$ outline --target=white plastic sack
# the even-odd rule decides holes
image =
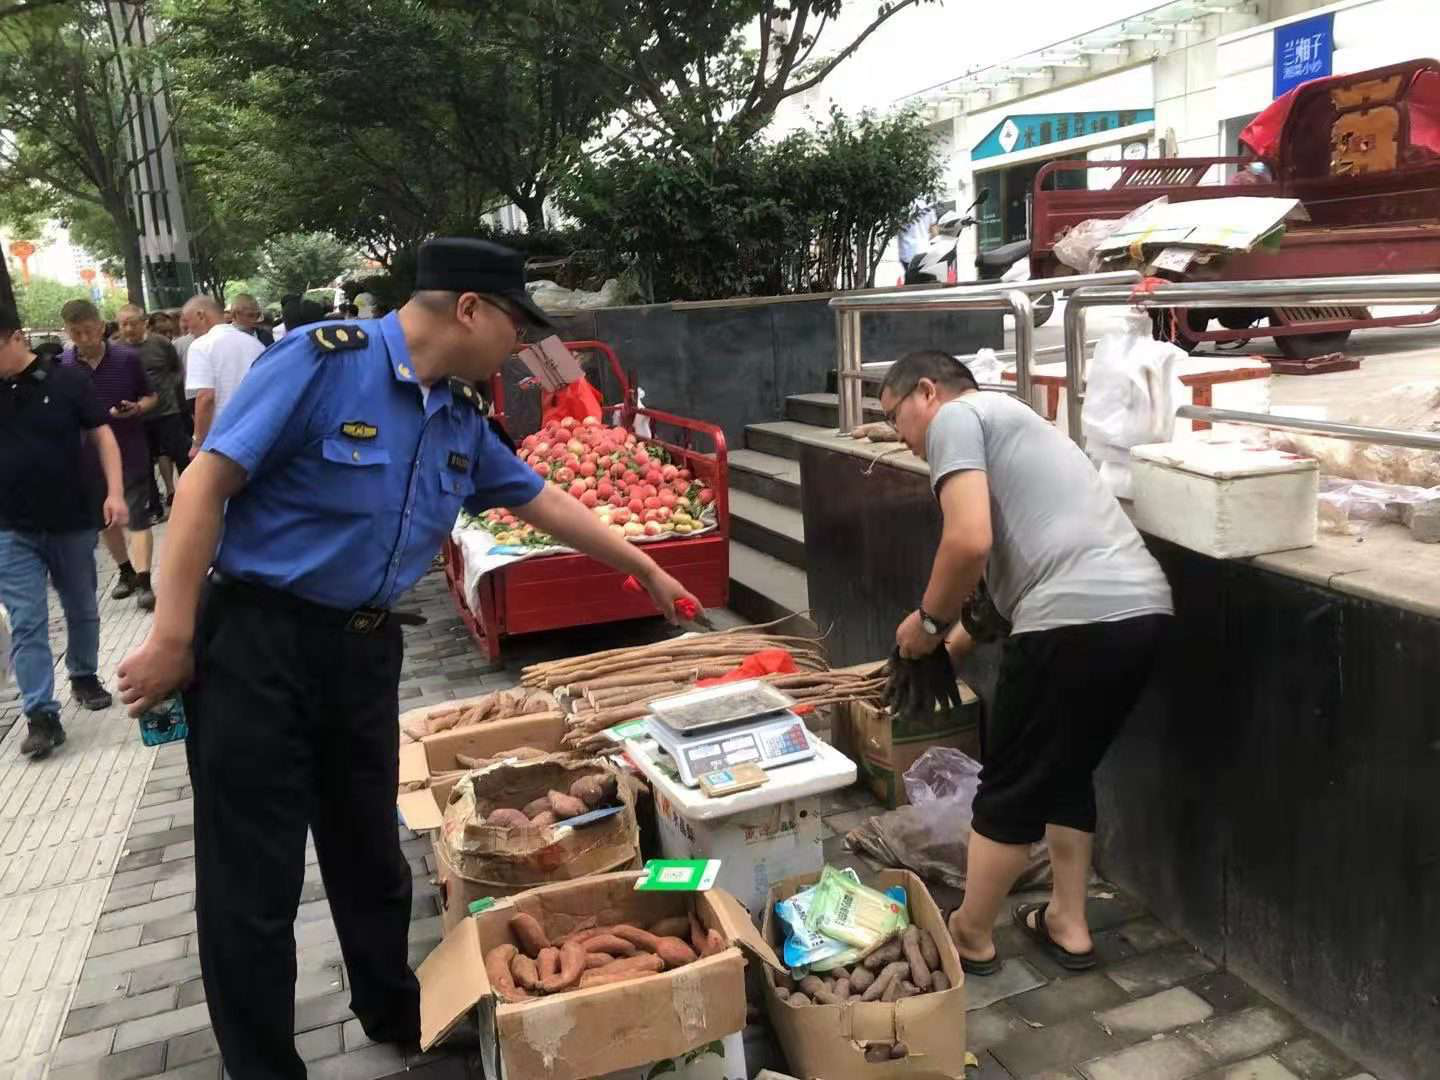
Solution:
[[[1120,219],[1088,219],[1078,223],[1065,232],[1055,244],[1053,250],[1056,257],[1063,264],[1081,273],[1095,273],[1103,269],[1103,262],[1098,253],[1099,245],[1136,217],[1149,211],[1151,207],[1160,204],[1168,204],[1168,196],[1162,196],[1137,208]]]
[[[999,360],[995,349],[986,347],[978,350],[974,357],[967,360],[961,358],[966,364],[977,382],[983,384],[1001,384],[1006,366]]]
[[[1087,381],[1081,419],[1087,451],[1112,491],[1120,498],[1132,498],[1129,449],[1134,446],[1172,441],[1177,406],[1186,398],[1175,366],[1188,355],[1174,344],[1152,340],[1149,316],[1132,312],[1117,330],[1102,337],[1097,344]]]

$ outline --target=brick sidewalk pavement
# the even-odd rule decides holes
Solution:
[[[70,771],[76,806],[104,770],[102,796],[77,832],[57,826],[65,807],[46,815],[47,796],[32,792],[68,789],[58,779],[68,756],[37,769],[23,798],[17,788],[2,805],[7,816],[23,811],[39,824],[19,829],[41,870],[18,872],[14,880],[34,882],[25,895],[13,887],[8,865],[0,878],[0,1000],[12,1019],[0,1023],[0,1047],[18,1035],[27,1057],[0,1057],[0,1078],[36,1075],[50,1041],[60,1036],[49,1070],[54,1080],[131,1080],[160,1075],[188,1080],[221,1080],[195,954],[192,813],[182,747],[146,753],[116,708],[109,717],[78,718],[67,752],[80,760]],[[1135,901],[1103,883],[1092,891],[1091,915],[1101,967],[1083,975],[1065,973],[1008,923],[1008,905],[996,938],[1008,961],[998,976],[967,980],[969,1043],[981,1063],[968,1080],[1373,1080],[1324,1039],[1164,929]],[[475,1060],[445,1053],[406,1060],[391,1047],[368,1044],[349,1010],[344,970],[312,849],[298,919],[297,1044],[313,1078],[370,1080],[402,1074],[424,1080],[479,1077]],[[457,618],[439,573],[424,579],[404,605],[429,615],[428,625],[407,629],[401,707],[429,704],[512,685],[521,663],[654,638],[654,623],[540,636],[511,650],[505,671],[488,674]],[[441,936],[428,841],[401,828],[400,837],[415,879],[410,958],[417,965]],[[858,786],[821,797],[826,861],[868,873],[868,866],[844,849],[845,833],[879,811],[869,793]],[[124,604],[105,604],[106,673],[139,630],[139,621]],[[783,1068],[763,1027],[746,1030],[752,1068]],[[0,749],[1,795],[29,778],[14,765],[15,732]],[[61,854],[71,833],[94,854]],[[932,891],[946,908],[958,902],[959,893],[941,886]],[[35,900],[69,888],[74,900]]]
[[[122,948],[128,934],[94,934],[131,820],[156,754],[142,744],[119,702],[103,713],[83,711],[71,702],[62,658],[66,633],[57,598],[51,596],[51,636],[57,663],[57,695],[64,706],[62,718],[68,737],[66,744],[44,761],[34,763],[18,754],[27,729],[14,686],[0,693],[0,1077],[30,1077],[42,1074],[89,950]],[[115,665],[143,635],[149,619],[131,600],[109,600],[115,570],[102,553],[100,676],[113,691]]]

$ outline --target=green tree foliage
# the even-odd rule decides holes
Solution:
[[[299,294],[329,285],[338,277],[357,268],[359,262],[350,248],[334,237],[323,233],[296,233],[277,236],[265,244],[258,259],[258,273],[263,285],[264,300],[276,301],[285,294]]]
[[[138,230],[128,208],[131,176],[143,163],[129,148],[128,130],[138,99],[122,80],[120,58],[135,79],[154,59],[140,51],[118,50],[109,33],[103,5],[93,0],[79,0],[0,18],[0,188],[16,185],[39,185],[51,193],[55,205],[85,203],[104,213],[112,223],[131,299],[138,303],[144,298]]]
[[[937,152],[924,121],[911,112],[880,119],[865,113],[854,119],[836,110],[825,125],[797,132],[774,144],[750,143],[718,158],[627,148],[579,171],[563,195],[562,205],[579,223],[589,241],[635,269],[655,302],[833,290],[873,285],[876,265],[888,239],[908,220],[914,200],[938,190],[941,173]]]
[[[18,309],[22,324],[28,327],[44,329],[59,329],[62,324],[60,313],[64,303],[74,299],[90,299],[90,290],[82,285],[67,285],[51,279],[33,275],[29,283],[15,282]],[[99,306],[103,319],[113,319],[119,307],[128,302],[124,290],[112,287],[103,292]]]

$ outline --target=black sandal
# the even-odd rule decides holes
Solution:
[[[1098,961],[1093,949],[1083,953],[1077,953],[1067,950],[1051,937],[1044,917],[1049,902],[1019,904],[1013,910],[1013,919],[1017,927],[1035,941],[1057,964],[1069,971],[1085,971],[1095,967]],[[1031,914],[1035,915],[1034,926],[1028,921]]]
[[[986,960],[975,960],[960,956],[962,969],[965,974],[980,977],[992,976],[998,973],[1003,967],[1003,961],[999,958],[997,949],[997,954]],[[956,909],[943,913],[946,930],[953,942],[953,934],[950,930],[950,917]]]

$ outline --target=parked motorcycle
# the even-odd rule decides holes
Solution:
[[[949,211],[938,220],[936,233],[925,250],[912,258],[906,269],[905,284],[947,283],[957,280],[959,238],[965,229],[977,224],[972,212],[987,201],[990,195],[990,189],[982,189],[963,215],[957,211]],[[1029,280],[1029,239],[1004,245],[980,253],[976,261],[977,281],[1012,281]],[[1054,312],[1055,298],[1052,292],[1033,297],[1035,327],[1043,326]]]

